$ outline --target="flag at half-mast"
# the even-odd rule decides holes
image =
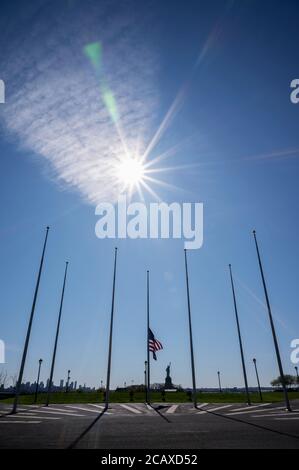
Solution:
[[[149,351],[153,353],[153,359],[156,360],[157,360],[156,351],[163,349],[163,346],[161,342],[156,339],[151,329],[149,327],[149,331],[148,340],[149,344],[148,345]]]

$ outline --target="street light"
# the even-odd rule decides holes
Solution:
[[[66,387],[66,393],[68,393],[69,389],[70,374],[71,370],[68,370],[68,373]]]
[[[253,361],[255,369],[256,375],[258,386],[259,393],[260,397],[260,400],[263,401],[262,393],[260,385],[259,377],[256,363],[256,359],[254,358],[253,357]]]
[[[217,372],[218,377],[219,389],[220,393],[222,393],[221,380],[220,375],[220,371]]]
[[[34,403],[38,402],[37,401],[37,398],[39,385],[40,373],[41,367],[43,360],[44,359],[39,359],[39,363],[37,379],[35,393]]]
[[[297,384],[299,384],[298,368],[297,366],[293,367],[295,368],[297,380]]]

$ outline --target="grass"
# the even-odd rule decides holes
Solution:
[[[76,392],[62,393],[53,393],[51,397],[51,403],[59,404],[70,403],[103,403],[103,392],[91,392],[87,393],[81,392]],[[246,402],[246,396],[242,393],[202,393],[197,394],[198,402],[217,403],[242,403]],[[183,403],[189,402],[190,400],[186,392],[166,392],[164,401],[161,392],[151,392],[151,401],[156,403],[160,402]],[[134,392],[133,400],[130,400],[129,392],[110,392],[110,403],[127,403],[131,401],[138,403],[145,402],[145,392]],[[279,402],[284,400],[283,393],[279,392],[265,392],[263,395],[264,402]],[[20,395],[19,404],[33,404],[34,400],[34,395]],[[260,403],[260,396],[256,393],[251,393],[250,396],[253,403]],[[41,404],[45,403],[46,394],[39,394],[37,403]],[[290,399],[299,399],[299,392],[289,392]],[[1,400],[2,403],[13,403],[13,398]]]

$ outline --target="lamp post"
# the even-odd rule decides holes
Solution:
[[[69,389],[70,375],[71,370],[68,370],[68,373],[66,387],[66,393],[68,393]]]
[[[297,366],[293,367],[295,368],[297,380],[297,384],[299,384],[298,368]]]
[[[43,361],[43,359],[39,359],[39,363],[37,379],[35,393],[34,403],[37,403],[37,398],[39,385],[40,375],[41,366]]]
[[[221,380],[220,375],[220,371],[217,372],[218,377],[219,391],[221,393],[222,393]]]
[[[263,401],[262,393],[260,385],[259,377],[256,363],[256,359],[254,358],[253,357],[253,361],[255,369],[256,375],[258,386],[259,393],[260,397],[260,400]]]

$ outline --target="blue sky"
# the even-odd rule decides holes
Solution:
[[[35,380],[39,358],[43,357],[42,381],[48,378],[65,260],[70,263],[54,381],[65,378],[69,368],[73,380],[98,386],[101,380],[105,380],[114,246],[119,247],[112,370],[112,386],[143,381],[143,365],[146,353],[146,268],[151,272],[151,327],[164,346],[151,370],[152,382],[163,382],[167,363],[171,361],[173,382],[191,386],[183,247],[183,240],[98,240],[95,235],[95,206],[98,199],[113,201],[118,192],[107,169],[119,156],[121,149],[116,129],[102,100],[97,77],[83,52],[84,45],[101,40],[105,68],[105,79],[115,96],[126,142],[132,151],[139,145],[144,151],[173,102],[178,103],[165,131],[148,158],[152,160],[174,146],[177,150],[155,167],[182,167],[161,173],[161,179],[178,189],[152,184],[153,188],[165,202],[204,202],[204,244],[202,249],[188,253],[197,381],[198,386],[217,386],[217,370],[221,370],[223,386],[239,386],[243,383],[227,264],[232,263],[235,276],[241,326],[250,385],[256,385],[252,357],[257,358],[262,384],[267,385],[278,373],[251,232],[255,227],[260,242],[285,371],[294,373],[290,357],[290,341],[299,336],[297,283],[298,277],[298,208],[299,106],[290,102],[290,82],[297,77],[298,2],[152,1],[99,2],[74,0],[66,2],[1,2],[0,77],[6,83],[6,103],[0,106],[0,191],[2,211],[0,231],[0,307],[1,311],[0,336],[7,343],[6,369],[10,377],[18,371],[45,228],[51,226],[45,263],[24,380]],[[145,201],[152,202],[148,192]]]

